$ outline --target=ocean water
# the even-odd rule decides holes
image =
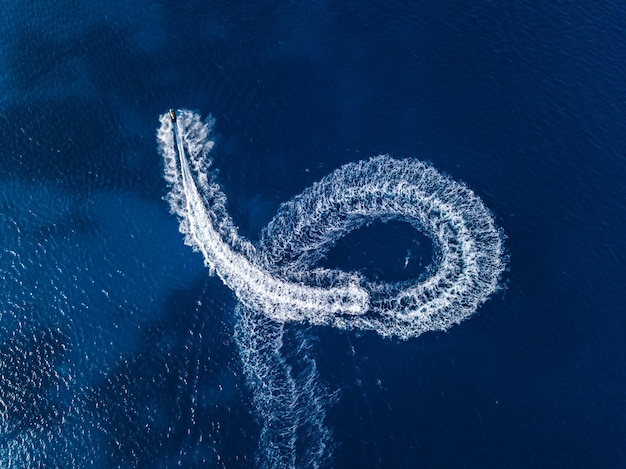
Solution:
[[[626,310],[624,306],[626,142],[625,8],[619,2],[518,2],[514,4],[434,2],[28,2],[5,2],[0,17],[0,137],[0,468],[62,467],[359,467],[626,467]],[[443,283],[424,294],[432,307],[406,319],[424,300],[411,289],[404,303],[393,299],[444,270]],[[409,189],[375,199],[388,181]],[[175,126],[165,116],[169,107],[179,111]],[[429,194],[448,204],[434,210]],[[424,184],[424,167],[434,171]]]

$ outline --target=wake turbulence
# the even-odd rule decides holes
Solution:
[[[187,110],[178,110],[175,122],[168,113],[161,116],[158,134],[159,147],[164,159],[165,178],[170,188],[168,198],[172,211],[177,214],[186,243],[202,253],[206,264],[235,294],[241,303],[238,311],[255,311],[242,323],[250,323],[250,318],[264,316],[263,323],[278,325],[288,322],[306,322],[311,324],[374,331],[383,336],[408,339],[432,330],[445,330],[470,316],[495,291],[506,264],[503,252],[503,235],[479,197],[463,184],[455,181],[426,164],[414,159],[395,160],[386,154],[343,166],[280,206],[275,216],[263,231],[256,245],[241,237],[227,210],[227,201],[211,169],[210,152],[214,144],[211,135],[214,120],[202,121],[199,115]],[[432,239],[438,255],[425,278],[395,282],[371,281],[359,273],[323,268],[317,266],[338,239],[376,220],[406,222]],[[238,340],[243,359],[251,353],[242,342]],[[241,323],[237,334],[242,335]]]
[[[436,171],[433,167],[413,159],[397,160],[385,155],[343,166],[280,207],[277,214],[265,229],[257,247],[240,237],[226,209],[226,197],[210,173],[211,162],[209,155],[214,143],[210,138],[213,120],[204,122],[194,113],[184,110],[178,112],[176,145],[171,121],[167,115],[162,116],[158,137],[165,164],[165,177],[170,186],[168,198],[172,209],[180,218],[180,228],[188,244],[202,253],[206,263],[236,295],[245,306],[262,311],[275,322],[305,321],[348,329],[373,330],[382,335],[406,339],[431,330],[444,330],[468,317],[497,289],[499,277],[504,269],[502,234],[495,224],[490,212],[469,188]],[[372,282],[357,273],[315,267],[337,240],[376,219],[406,221],[431,238],[440,254],[431,275],[425,279],[401,282]]]

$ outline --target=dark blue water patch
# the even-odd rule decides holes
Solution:
[[[62,188],[88,192],[101,188],[120,189],[138,188],[137,192],[146,195],[148,187],[158,187],[160,175],[156,169],[144,167],[145,162],[132,165],[127,163],[127,153],[146,149],[145,143],[135,139],[125,140],[117,134],[115,121],[111,118],[114,112],[111,107],[103,106],[96,102],[75,98],[61,99],[47,99],[30,102],[26,107],[23,102],[5,108],[5,128],[11,130],[3,133],[2,144],[6,151],[0,175],[4,179],[19,178],[27,180],[50,181]]]
[[[17,96],[26,95],[41,99],[49,97],[66,98],[86,97],[96,100],[100,105],[90,112],[97,113],[111,105],[116,107],[125,102],[132,102],[135,107],[145,105],[152,93],[140,92],[145,83],[139,78],[157,74],[145,74],[157,65],[143,53],[132,47],[131,40],[134,33],[132,26],[121,21],[116,25],[94,17],[89,21],[78,21],[74,24],[64,22],[70,18],[53,17],[48,24],[34,14],[33,21],[17,27],[8,38],[6,52],[9,73],[7,77],[13,91]]]
[[[418,279],[425,275],[429,266],[433,263],[433,259],[436,252],[432,240],[409,223],[391,220],[386,222],[374,221],[369,225],[354,231],[337,241],[320,265],[327,268],[334,268],[346,271],[358,271],[364,274],[369,280],[391,282]]]
[[[279,205],[279,202],[276,197],[265,197],[260,194],[256,194],[248,198],[246,188],[239,188],[238,193],[243,196],[233,205],[235,212],[233,216],[237,221],[240,235],[252,240],[257,240],[263,229],[273,217]]]
[[[109,441],[103,451],[107,458],[106,466],[170,467],[182,464],[190,467],[251,464],[258,437],[258,428],[248,406],[242,404],[250,399],[237,359],[237,352],[230,340],[232,332],[232,319],[228,314],[233,301],[221,292],[220,285],[212,278],[208,283],[197,284],[170,294],[167,306],[168,313],[157,322],[145,325],[142,331],[142,346],[132,358],[105,372],[103,382],[93,390],[91,401],[96,410],[94,419],[105,422],[105,431],[116,437]]]
[[[350,333],[345,334],[319,329],[318,363],[321,377],[331,389],[340,388],[340,399],[329,409],[328,422],[333,428],[336,442],[335,463],[347,467],[405,467],[426,464],[436,467],[526,467],[549,461],[559,467],[565,460],[569,466],[585,467],[598,461],[609,467],[619,465],[619,441],[624,434],[618,387],[606,386],[607,366],[612,367],[616,382],[623,382],[623,356],[611,356],[609,351],[617,336],[604,334],[605,325],[596,325],[581,344],[577,328],[564,317],[562,324],[548,324],[550,317],[541,318],[543,309],[537,305],[533,311],[513,311],[505,305],[520,303],[508,293],[506,301],[497,299],[490,301],[473,317],[446,333],[428,333],[414,340],[404,342],[381,339],[374,334]],[[548,307],[557,309],[562,300],[556,299]]]
[[[71,189],[91,190],[104,187],[130,189],[143,196],[158,200],[162,195],[161,169],[155,156],[154,129],[155,117],[164,109],[154,97],[164,95],[155,59],[129,46],[133,29],[118,28],[97,21],[80,23],[75,27],[49,28],[57,18],[53,18],[46,28],[37,28],[29,23],[16,28],[8,37],[5,55],[8,64],[6,105],[0,115],[5,127],[2,142],[5,152],[1,173],[4,178],[21,177],[28,179],[47,179]],[[37,24],[40,19],[36,17],[32,20]]]

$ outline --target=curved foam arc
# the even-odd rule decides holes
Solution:
[[[187,235],[187,241],[202,253],[207,263],[246,306],[263,311],[272,318],[283,321],[285,317],[297,320],[305,319],[317,323],[319,307],[337,314],[362,314],[368,310],[368,293],[354,284],[327,289],[297,284],[275,277],[263,270],[247,257],[254,250],[248,246],[245,253],[237,252],[236,247],[246,244],[237,234],[230,219],[220,221],[222,225],[228,225],[229,237],[237,242],[232,244],[226,243],[216,226],[211,205],[222,204],[219,208],[223,210],[225,198],[218,185],[210,183],[206,173],[201,171],[203,161],[197,158],[203,156],[204,145],[211,149],[214,143],[208,139],[212,122],[199,126],[199,119],[188,111],[179,111],[177,122],[177,150],[173,145],[173,140],[167,136],[171,121],[167,115],[161,116],[161,128],[158,135],[166,160],[166,173],[168,181],[173,186],[169,196],[172,209],[184,219],[180,229]],[[190,128],[205,128],[200,132],[189,132],[185,124],[190,121]],[[192,175],[188,160],[196,171],[196,179]],[[197,186],[198,184],[205,192],[201,195]],[[177,162],[176,169],[170,165]]]
[[[405,220],[432,238],[440,253],[436,268],[432,268],[431,276],[425,280],[389,283],[362,282],[370,294],[370,315],[345,318],[329,317],[327,322],[342,327],[356,327],[374,330],[383,335],[393,335],[405,338],[415,336],[428,330],[445,329],[470,315],[497,287],[498,279],[504,267],[501,233],[496,227],[490,213],[471,190],[416,160],[395,160],[387,156],[381,156],[365,161],[349,164],[331,174],[280,208],[278,213],[265,230],[259,252],[264,255],[267,266],[280,266],[282,275],[300,277],[309,275],[311,266],[321,259],[338,238],[376,218]]]
[[[350,318],[338,318],[335,325],[371,329],[385,335],[405,337],[415,336],[427,330],[444,329],[470,315],[497,287],[499,276],[504,268],[501,233],[496,227],[490,213],[475,194],[466,187],[437,172],[433,168],[414,160],[394,160],[385,155],[344,166],[283,206],[264,232],[260,252],[266,256],[265,264],[282,266],[282,274],[299,276],[322,257],[338,238],[375,218],[403,220],[426,232],[434,241],[440,252],[437,267],[426,280],[390,283],[363,282],[371,297],[370,312],[379,314]]]
[[[187,242],[203,253],[206,262],[248,307],[260,310],[276,321],[306,321],[338,327],[373,330],[384,336],[413,337],[430,330],[444,330],[469,316],[497,289],[500,276],[505,267],[501,231],[497,228],[489,210],[469,188],[436,171],[433,167],[414,159],[397,160],[385,155],[343,166],[280,207],[275,217],[264,230],[258,246],[254,246],[239,236],[226,208],[226,198],[214,178],[209,153],[213,146],[210,136],[213,120],[203,122],[197,114],[179,110],[176,146],[168,116],[162,115],[159,139],[164,157],[166,178],[171,186],[169,198],[172,209],[178,214]],[[370,282],[355,273],[315,268],[316,264],[339,238],[375,219],[406,221],[430,237],[436,245],[439,255],[427,278],[401,282]]]

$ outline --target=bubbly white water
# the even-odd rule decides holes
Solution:
[[[172,211],[178,215],[186,243],[202,253],[206,264],[235,294],[242,304],[237,309],[236,340],[257,408],[264,420],[259,459],[262,466],[282,467],[299,465],[305,460],[308,468],[318,464],[330,437],[323,424],[324,414],[314,361],[303,355],[308,362],[297,378],[281,354],[283,323],[304,322],[347,329],[372,330],[383,336],[407,339],[431,330],[444,330],[470,316],[496,289],[506,263],[503,253],[503,236],[483,202],[469,188],[415,159],[397,160],[385,155],[343,166],[281,206],[256,245],[241,237],[227,210],[227,201],[211,169],[210,152],[214,144],[211,135],[214,122],[187,110],[179,110],[175,130],[168,114],[161,115],[157,141],[164,159],[165,177],[170,187],[168,198]],[[407,222],[433,240],[438,256],[425,278],[395,282],[373,282],[356,272],[320,268],[316,266],[338,239],[375,220],[397,220]],[[309,423],[311,445],[298,460],[296,433],[305,422]],[[308,348],[304,337],[301,349]]]
[[[280,207],[277,214],[264,231],[259,246],[254,246],[240,236],[226,209],[226,197],[211,175],[209,153],[213,146],[210,136],[213,120],[203,121],[191,111],[181,110],[178,114],[176,146],[169,116],[162,116],[158,136],[165,163],[165,176],[171,188],[168,199],[173,210],[179,217],[186,242],[203,253],[207,264],[237,296],[244,305],[262,312],[278,322],[306,320],[310,323],[373,330],[384,336],[394,336],[406,339],[430,330],[444,330],[466,318],[497,289],[499,278],[505,266],[501,231],[496,226],[490,212],[469,188],[438,172],[434,168],[414,159],[396,160],[384,155],[343,166]],[[336,240],[375,219],[405,221],[432,238],[440,255],[427,279],[401,282],[371,282],[356,273],[314,268]]]
[[[296,467],[314,468],[330,456],[331,431],[324,425],[325,413],[325,404],[329,399],[320,387],[315,361],[308,354],[309,342],[304,334],[298,335],[298,349],[287,352],[290,358],[297,360],[297,371],[289,363],[283,352],[284,332],[283,325],[268,318],[264,313],[239,305],[236,309],[237,320],[234,337],[238,346],[248,384],[252,390],[255,408],[264,421],[259,443],[258,466],[279,468]]]

